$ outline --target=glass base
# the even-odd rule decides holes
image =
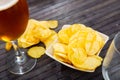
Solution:
[[[35,67],[37,60],[37,59],[30,58],[30,57],[25,54],[27,53],[22,52],[22,55],[20,56],[15,56],[15,54],[13,53],[9,53],[9,55],[7,61],[8,67],[8,71],[14,74],[21,75],[26,73],[30,71]]]
[[[102,74],[105,80],[110,80],[108,74],[107,70],[102,66]]]
[[[120,65],[118,65],[112,66],[114,65],[107,67],[107,68],[103,66],[102,67],[102,73],[105,80],[120,80]]]

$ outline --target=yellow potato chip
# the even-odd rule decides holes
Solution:
[[[53,57],[57,57],[55,58],[59,60],[60,59],[62,61],[70,64],[71,63],[68,59],[67,54],[67,45],[66,45],[62,43],[55,43],[53,46],[54,51],[54,55],[56,55]]]
[[[61,42],[67,44],[69,43],[69,40],[71,37],[72,36],[78,32],[84,33],[85,32],[84,29],[86,28],[85,25],[81,24],[72,24],[74,25],[70,25],[69,27],[61,29],[58,33],[58,37]],[[78,33],[81,37],[82,33],[81,35]],[[77,37],[79,35],[74,36]],[[83,33],[83,35],[84,35],[84,34]]]
[[[98,32],[96,32],[96,39],[99,43],[101,48],[102,48],[105,42],[104,41]]]
[[[82,24],[74,24],[69,27],[70,29],[71,34],[70,32],[71,36],[72,35],[79,31],[84,30],[82,29],[86,28],[86,26]]]
[[[101,65],[102,58],[98,56],[94,56],[96,55],[92,56],[88,56],[86,60],[85,60],[83,64],[77,64],[73,65],[80,69],[89,70],[94,70],[99,66]]]
[[[50,27],[48,23],[48,21],[38,21],[38,24],[37,25],[42,27],[43,28],[49,28]]]
[[[53,56],[57,59],[63,62],[65,62],[71,64],[71,61],[69,61],[67,55],[63,53],[55,52],[54,52]]]
[[[67,55],[63,53],[58,52],[54,52],[54,55],[56,55],[64,59],[64,60],[67,59]]]
[[[103,41],[101,36],[95,31],[90,32],[92,31],[90,31],[87,36],[86,39],[85,48],[88,55],[93,55],[97,54],[100,49],[101,49],[103,45]]]
[[[97,35],[93,32],[88,32],[87,36],[86,37],[86,41],[91,42],[93,42],[96,36]]]
[[[41,40],[39,41],[43,41],[47,39],[52,33],[53,32],[49,29],[44,29],[39,27],[35,30],[36,32],[35,33],[37,34],[33,35]]]
[[[100,46],[99,42],[95,40],[92,44],[90,51],[89,49],[88,55],[94,55],[100,50]]]
[[[45,29],[49,28],[48,22],[46,21],[39,21],[34,19],[30,19],[31,23],[35,25],[36,26],[40,26],[40,27]]]
[[[65,29],[61,29],[58,33],[58,38],[60,41],[61,42],[67,44],[69,43],[70,34],[71,34],[70,28],[63,28]]]
[[[95,40],[96,35],[95,34],[94,32],[88,32],[87,37],[86,35],[85,45],[85,49],[87,53],[92,55],[93,53],[93,56],[96,52],[96,51],[92,53],[89,51],[92,49],[93,43]],[[99,45],[98,44],[98,46],[99,46]]]
[[[5,48],[8,52],[12,47],[12,43],[11,42],[7,42],[5,46]]]
[[[18,43],[19,47],[26,48],[32,46],[33,45],[38,43],[28,43],[27,41],[21,40],[22,41],[18,40]]]
[[[26,48],[31,46],[32,45],[36,44],[40,42],[40,39],[34,36],[36,33],[34,30],[38,27],[34,25],[36,24],[33,23],[33,20],[29,20],[28,23],[27,27],[25,31],[18,39],[18,45],[21,47]]]
[[[58,21],[56,20],[50,20],[48,21],[49,27],[50,28],[57,28],[58,24]]]
[[[53,46],[54,52],[58,52],[62,53],[67,54],[67,45],[60,43],[55,43]]]
[[[48,25],[47,21],[40,21],[32,20],[32,22],[30,23],[34,24],[34,26],[31,33],[33,33],[30,35],[34,35],[35,38],[39,38],[42,42],[43,41],[48,38],[51,34],[51,30],[49,29],[47,23]]]
[[[77,39],[74,39],[73,41],[68,44],[68,48],[84,48],[84,42],[81,38],[81,41]]]
[[[52,55],[57,59],[63,62],[65,62],[65,58],[62,57],[56,54]]]
[[[44,47],[36,46],[31,48],[28,50],[28,55],[32,57],[33,58],[40,58],[45,52],[45,48]]]
[[[72,48],[73,53],[69,53],[68,55],[68,59],[72,62],[73,65],[80,64],[84,63],[85,59],[86,61],[87,55],[84,49],[82,48]]]
[[[58,38],[57,33],[55,31],[51,30],[52,33],[51,34],[46,40],[42,41],[45,45],[47,49],[50,45],[51,45],[55,43]]]
[[[57,28],[58,24],[58,21],[56,20],[49,20],[47,21],[39,21],[37,22],[40,26],[48,28]]]
[[[83,49],[85,45],[85,41],[87,33],[79,31],[77,32],[73,35],[71,37],[69,40],[69,44],[67,45],[71,45],[73,47],[83,47]]]

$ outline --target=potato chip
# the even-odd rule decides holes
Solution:
[[[49,28],[48,21],[39,21],[34,19],[30,19],[31,23],[35,25],[36,26],[40,26],[40,27],[45,29]]]
[[[82,48],[72,48],[73,53],[69,53],[68,55],[68,59],[72,62],[73,65],[80,64],[84,63],[85,59],[86,61],[87,55],[84,49]]]
[[[51,34],[46,40],[42,41],[45,45],[47,49],[50,45],[51,45],[55,43],[58,38],[57,33],[55,31],[51,30],[52,33]]]
[[[55,43],[53,46],[54,52],[58,52],[62,53],[67,54],[67,46],[65,44],[59,43]]]
[[[35,35],[34,36],[35,38],[39,38],[42,42],[43,41],[48,38],[51,34],[51,30],[49,29],[47,23],[48,25],[47,21],[40,21],[32,20],[32,24],[34,24],[34,26],[32,30],[32,31]],[[32,33],[32,35],[33,35],[33,34]]]
[[[91,47],[91,48],[88,53],[88,55],[94,55],[100,50],[100,46],[99,42],[95,40],[92,44]]]
[[[69,43],[69,40],[71,37],[72,36],[76,33],[82,30],[83,33],[84,30],[82,29],[86,28],[85,25],[81,24],[72,24],[74,25],[70,25],[69,27],[61,29],[58,33],[58,37],[61,42],[67,44]]]
[[[89,51],[92,49],[93,43],[95,41],[95,38],[96,36],[94,32],[88,32],[87,36],[86,36],[86,40],[85,40],[85,49],[87,53],[92,55],[93,54],[94,55],[96,53],[96,50],[94,50],[95,52],[92,53],[92,52]],[[98,49],[99,47],[97,47]],[[99,45],[98,45],[99,46]]]
[[[41,27],[47,29],[50,27],[48,23],[48,21],[38,21],[36,25]]]
[[[27,41],[21,40],[22,41],[18,40],[18,43],[19,47],[26,48],[32,46],[33,45],[38,43],[28,43]]]
[[[8,52],[12,47],[12,43],[11,42],[7,42],[5,46],[5,48]]]
[[[45,48],[40,46],[35,46],[31,48],[28,50],[28,55],[32,57],[33,58],[40,58],[45,52]]]
[[[50,28],[54,29],[52,28],[57,28],[58,24],[58,21],[56,20],[50,20],[46,21],[41,21],[37,22],[40,26]]]
[[[104,41],[98,32],[96,32],[96,40],[99,41],[100,47],[102,48],[105,43]]]
[[[54,52],[54,55],[56,55],[62,58],[63,58],[63,60],[67,59],[67,55],[63,53],[58,52]]]
[[[55,52],[54,52],[53,56],[57,59],[63,62],[65,62],[71,64],[71,60],[70,62],[66,54],[65,53]]]
[[[65,62],[65,58],[64,58],[60,56],[55,53],[54,54],[53,56],[58,60],[61,60],[59,61]]]
[[[71,34],[70,28],[65,28],[61,30],[58,32],[58,38],[60,42],[67,44],[69,43],[70,34]]]
[[[83,30],[85,27],[86,29],[86,26],[82,24],[74,24],[69,27],[71,31],[71,33],[69,34],[73,35],[77,32]]]
[[[31,19],[33,23],[36,23],[36,26],[40,26],[44,28],[56,28],[58,25],[58,21],[57,20],[53,20],[43,21],[39,21],[32,19]]]
[[[83,47],[83,49],[85,45],[85,41],[87,33],[79,31],[77,32],[73,35],[71,37],[69,40],[69,45],[68,43],[69,47],[71,45],[73,47]]]
[[[93,55],[97,54],[100,49],[101,49],[103,45],[103,41],[99,34],[95,31],[91,32],[89,32],[86,38],[85,48],[88,55]]]
[[[46,29],[38,27],[38,28],[35,29],[37,30],[34,30],[36,34],[34,36],[40,39],[40,41],[43,41],[47,39],[52,33],[53,32],[49,29]]]
[[[34,34],[37,34],[33,31],[38,27],[34,25],[36,24],[33,23],[33,20],[29,20],[27,27],[25,31],[18,39],[18,45],[21,47],[26,48],[31,46],[40,42],[40,39],[34,36]]]
[[[94,56],[96,55],[92,56],[88,56],[86,60],[85,60],[83,64],[77,64],[73,65],[80,69],[89,70],[94,70],[99,66],[101,65],[102,58],[98,56]]]
[[[86,41],[91,42],[93,42],[96,36],[97,35],[93,32],[88,32],[87,36],[86,37]]]
[[[54,56],[58,59],[59,59],[64,62],[66,62],[70,64],[71,63],[68,59],[67,50],[67,45],[66,45],[62,43],[55,43],[53,46],[54,52]]]
[[[56,28],[57,28],[58,24],[58,21],[56,20],[50,20],[48,21],[49,27],[49,28],[53,28],[51,29]]]
[[[66,63],[71,64],[71,63],[67,58],[66,56],[66,59],[64,55],[64,58],[62,54],[62,56],[58,55],[59,53],[55,53],[53,56],[58,60],[59,60]],[[60,54],[61,54],[62,53],[60,53]]]

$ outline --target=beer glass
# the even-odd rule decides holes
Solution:
[[[118,32],[115,36],[108,50],[104,60],[103,62],[102,69],[103,76],[105,80],[120,80],[120,32]]]
[[[27,26],[28,21],[29,17],[29,13],[27,4],[26,0],[0,0],[0,39],[7,42],[11,41],[14,47],[15,53],[8,54],[10,55],[7,60],[8,65],[8,69],[11,73],[16,74],[23,74],[30,71],[31,70],[32,70],[36,63],[36,59],[33,59],[27,56],[25,52],[26,51],[21,50],[17,45],[15,41],[19,37],[23,34]]]

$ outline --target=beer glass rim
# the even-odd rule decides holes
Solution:
[[[120,54],[120,52],[116,46],[116,41],[118,37],[120,34],[120,32],[118,32],[115,36],[113,40],[114,44],[114,47],[116,51]]]

